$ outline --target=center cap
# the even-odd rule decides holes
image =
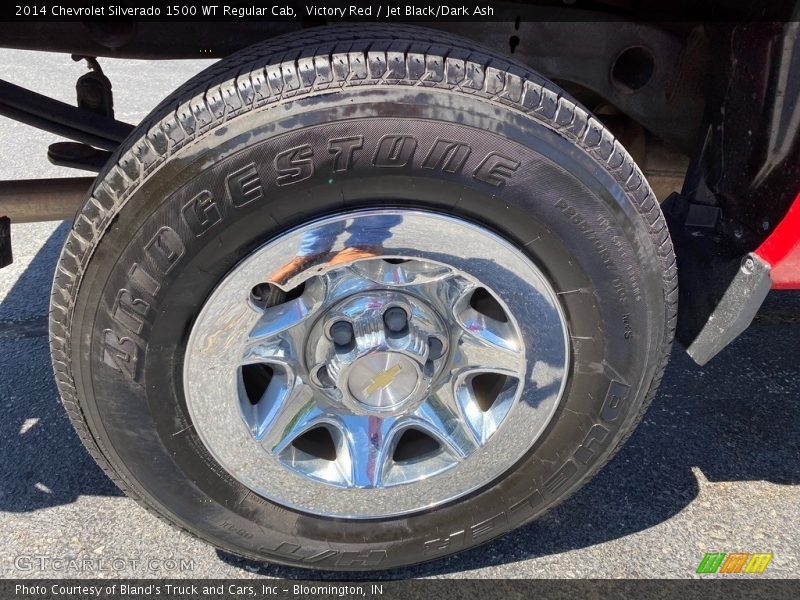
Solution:
[[[394,352],[374,352],[360,358],[355,361],[351,368],[348,379],[348,385],[350,392],[355,399],[368,407],[380,410],[389,410],[394,409],[411,397],[416,390],[420,381],[419,367],[413,360],[401,354]]]
[[[446,362],[447,331],[436,311],[424,300],[396,290],[373,290],[347,297],[330,308],[315,324],[308,336],[309,343],[306,349],[306,360],[311,381],[335,408],[343,405],[354,414],[404,414],[414,410],[426,397]]]

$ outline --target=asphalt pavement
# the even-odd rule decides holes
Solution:
[[[704,369],[697,366],[676,346],[662,387],[645,419],[617,457],[582,491],[542,519],[488,545],[427,565],[381,574],[385,577],[515,578],[520,577],[692,577],[705,551],[771,552],[775,555],[762,577],[799,577],[800,569],[800,293],[772,293],[750,329]],[[237,559],[171,528],[122,495],[96,466],[77,439],[60,405],[49,364],[46,315],[52,273],[68,223],[13,225],[14,265],[0,271],[0,537],[0,574],[4,577],[252,577],[329,578],[337,575],[310,572]],[[114,86],[117,117],[133,123],[142,118],[161,98],[210,61],[165,62],[117,61],[101,61]],[[0,77],[74,103],[74,81],[86,68],[65,56],[0,49]],[[56,138],[0,117],[0,179],[79,175],[47,164],[45,147]],[[105,565],[101,572],[69,565]]]

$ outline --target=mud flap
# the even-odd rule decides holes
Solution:
[[[714,310],[697,336],[688,347],[687,351],[697,364],[704,365],[743,332],[751,323],[771,288],[770,265],[755,254],[751,253],[744,258],[739,269]]]

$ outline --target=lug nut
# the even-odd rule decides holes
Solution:
[[[317,372],[317,378],[320,384],[324,387],[334,387],[335,383],[328,372],[327,368],[323,366]]]
[[[253,287],[251,291],[251,296],[254,303],[263,309],[277,303],[275,301],[277,297],[276,290],[279,292],[281,291],[268,283],[260,283]]]
[[[390,332],[395,333],[401,332],[406,328],[407,322],[407,316],[405,311],[399,307],[391,307],[384,313],[383,318],[385,325]]]
[[[346,321],[336,321],[331,327],[331,336],[334,342],[338,346],[346,346],[351,343],[354,334],[352,325]]]
[[[431,360],[435,360],[441,357],[444,349],[441,340],[435,337],[430,337],[428,341],[428,345],[429,349],[428,358]]]

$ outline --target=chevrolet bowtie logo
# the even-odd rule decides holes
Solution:
[[[364,395],[369,396],[378,391],[386,388],[391,384],[402,369],[402,365],[398,364],[393,367],[375,376],[364,390]]]

